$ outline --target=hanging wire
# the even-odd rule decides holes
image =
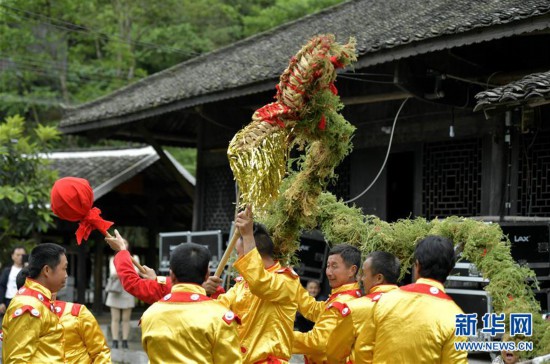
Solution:
[[[344,201],[344,203],[348,204],[358,199],[364,195],[376,182],[384,169],[388,159],[391,149],[395,128],[397,120],[401,111],[405,104],[410,98],[406,98],[401,104],[395,116],[392,128],[389,142],[388,147],[385,158],[381,167],[378,173],[374,179],[369,186],[358,195],[350,200]]]

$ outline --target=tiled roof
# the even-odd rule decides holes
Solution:
[[[474,97],[478,100],[474,111],[485,109],[494,108],[498,106],[519,104],[533,100],[550,98],[550,71],[531,74],[519,80],[510,83],[506,85],[487,90],[479,93]]]
[[[515,32],[514,24],[529,18],[529,27],[548,28],[547,22],[536,23],[532,20],[550,12],[550,0],[424,0],[420,1],[402,0],[357,0],[344,3],[254,36],[162,71],[95,101],[65,110],[65,115],[60,124],[61,131],[72,132],[94,128],[94,122],[101,122],[103,126],[110,126],[145,118],[204,103],[268,90],[274,87],[277,79],[286,66],[290,57],[295,54],[308,39],[318,34],[334,33],[339,41],[344,42],[351,36],[357,38],[358,64],[361,67],[457,45],[447,41],[448,37],[459,36],[464,37],[463,44],[489,40],[504,35],[490,32],[480,36],[482,29],[509,24]],[[439,39],[445,40],[435,46],[431,43]],[[525,26],[516,32],[528,31]]]
[[[47,157],[52,168],[58,171],[60,177],[73,176],[87,179],[92,187],[94,192],[94,197],[96,200],[121,184],[155,163],[159,160],[159,156],[152,147],[146,147],[137,149],[127,149],[96,151],[66,152],[59,152],[48,154]],[[180,173],[187,179],[190,184],[195,185],[195,178],[182,166],[175,160],[171,159]]]

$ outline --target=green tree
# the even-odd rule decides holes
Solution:
[[[27,246],[35,233],[46,231],[51,225],[53,218],[49,206],[49,191],[57,177],[57,173],[48,167],[48,160],[44,158],[44,153],[52,149],[59,137],[58,131],[52,127],[39,125],[30,130],[26,130],[25,120],[18,116],[8,117],[0,125],[0,257],[3,262],[8,258],[9,251],[13,245],[22,243]]]

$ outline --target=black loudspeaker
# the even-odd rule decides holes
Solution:
[[[511,223],[505,222],[500,224],[504,234],[507,235],[511,243],[511,255],[519,264],[526,264],[536,273],[538,281],[550,281],[550,225],[547,223],[536,223],[538,222],[528,223],[524,222],[520,223]]]
[[[294,268],[303,280],[312,279],[323,281],[328,251],[328,246],[320,231],[314,230],[315,231],[305,232],[301,235],[300,242],[300,247],[297,256],[300,262]]]

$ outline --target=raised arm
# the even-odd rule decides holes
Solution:
[[[325,302],[321,301],[316,301],[302,285],[299,285],[297,293],[296,300],[298,304],[298,311],[307,319],[313,322],[316,322],[321,314],[323,313],[326,307]]]
[[[234,267],[238,270],[248,284],[250,291],[256,296],[262,299],[274,302],[294,302],[296,298],[297,287],[301,284],[293,284],[291,280],[298,280],[298,276],[290,277],[288,273],[281,274],[269,272],[265,269],[260,255],[257,249],[250,251],[240,258],[234,263]]]
[[[105,239],[106,241],[116,253],[113,262],[117,273],[124,289],[126,291],[135,297],[149,304],[155,303],[171,291],[171,283],[168,277],[165,285],[155,280],[143,279],[137,273],[131,260],[131,256],[125,245],[124,240],[115,229],[115,237]]]

